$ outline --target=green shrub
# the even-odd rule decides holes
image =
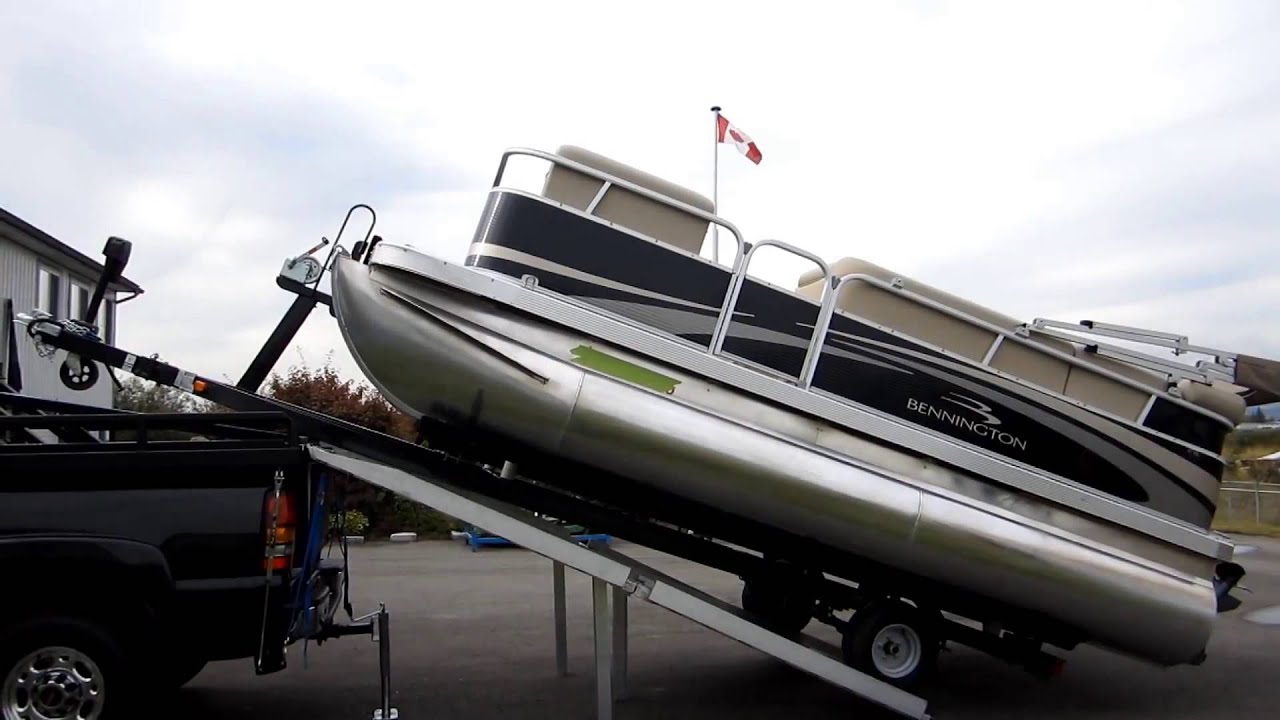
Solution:
[[[340,530],[343,535],[350,536],[362,536],[367,532],[370,525],[369,519],[364,513],[357,510],[348,510],[335,518],[335,529]],[[337,527],[340,521],[342,527]]]
[[[1280,450],[1280,429],[1272,428],[1259,428],[1257,429],[1239,429],[1229,434],[1225,439],[1223,453],[1228,460],[1249,459],[1260,457]]]
[[[377,535],[388,535],[394,532],[416,532],[420,538],[448,538],[451,530],[461,529],[462,524],[445,514],[399,496],[392,496],[389,510],[382,519],[377,530]]]

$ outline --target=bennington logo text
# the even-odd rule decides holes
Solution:
[[[957,427],[962,428],[982,437],[991,438],[1004,445],[1024,450],[1028,449],[1026,441],[998,428],[1001,422],[992,412],[992,407],[972,398],[952,392],[942,397],[943,400],[959,406],[979,416],[979,419],[974,419],[953,411],[933,406],[913,398],[907,399],[907,409],[926,416],[938,419]]]

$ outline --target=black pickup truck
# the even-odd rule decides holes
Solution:
[[[29,398],[0,388],[0,569],[0,718],[84,718],[133,716],[125,708],[154,708],[155,693],[172,690],[192,679],[209,661],[252,658],[257,672],[265,674],[284,668],[286,647],[300,639],[350,633],[333,630],[332,617],[345,602],[345,565],[328,544],[327,476],[311,465],[288,417],[284,413],[134,414]]]

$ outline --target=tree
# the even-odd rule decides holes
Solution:
[[[345,420],[354,424],[412,442],[416,434],[414,420],[398,410],[375,389],[365,384],[344,379],[327,363],[313,370],[305,365],[292,367],[284,376],[273,374],[264,388],[264,394],[279,400]],[[450,529],[461,525],[448,516],[397,496],[355,478],[343,475],[334,479],[333,486],[336,496],[345,510],[358,510],[368,517],[370,530],[377,535],[400,531],[414,531],[426,537],[447,537]]]
[[[1261,406],[1256,406],[1247,414],[1246,421],[1254,423],[1266,423],[1268,420],[1267,416]]]
[[[413,419],[397,410],[372,387],[349,380],[342,380],[333,367],[327,364],[321,368],[313,370],[305,366],[291,368],[283,377],[273,374],[266,385],[264,393],[276,399],[349,421],[360,426],[411,441],[415,435]]]
[[[123,381],[120,387],[113,386],[113,406],[119,409],[136,412],[151,413],[176,413],[196,411],[198,407],[197,398],[179,389],[145,380],[135,376],[130,376]]]
[[[163,385],[134,376],[124,378],[118,387],[113,384],[113,406],[117,409],[139,413],[188,413],[221,410],[220,406],[171,386]],[[157,440],[188,440],[196,436],[192,432],[173,430],[152,430],[147,436]],[[136,431],[132,429],[118,429],[111,432],[116,441],[127,441],[136,439]]]

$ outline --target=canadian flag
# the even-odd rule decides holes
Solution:
[[[755,164],[759,164],[762,158],[762,154],[755,143],[743,132],[732,124],[722,115],[717,114],[718,130],[718,142],[723,143],[733,143],[740,152]]]

